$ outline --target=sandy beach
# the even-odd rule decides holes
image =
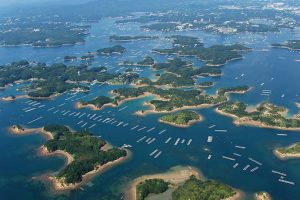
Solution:
[[[279,149],[275,149],[273,152],[276,157],[282,160],[293,159],[300,158],[300,153],[282,153],[277,150]],[[295,144],[291,145],[288,147],[287,148],[293,147]]]
[[[195,176],[197,179],[205,181],[206,179],[201,172],[197,169],[193,167],[189,166],[184,167],[182,166],[177,166],[172,168],[168,171],[164,173],[155,174],[151,175],[146,175],[139,177],[135,179],[130,183],[128,188],[126,188],[125,196],[125,200],[136,200],[136,187],[139,183],[143,182],[148,179],[162,179],[165,181],[170,183],[169,187],[173,188],[177,188],[178,186],[186,181],[191,177],[189,176]],[[232,197],[223,200],[237,200],[241,199],[243,193],[239,190],[233,189],[237,193]]]
[[[82,181],[78,183],[72,184],[66,184],[64,181],[64,179],[59,179],[53,176],[48,176],[48,180],[52,183],[53,188],[57,191],[64,191],[77,189],[81,186],[87,183],[95,176],[102,173],[111,168],[127,160],[131,157],[131,153],[130,151],[126,149],[127,155],[116,160],[112,161],[109,162],[103,165],[99,165],[93,170],[87,173],[82,176]],[[65,156],[67,155],[65,154],[60,154]]]
[[[125,199],[130,200],[136,200],[136,186],[140,183],[148,179],[156,179],[154,178],[162,179],[167,182],[171,183],[174,187],[179,185],[179,184],[184,182],[189,179],[189,177],[193,175],[199,179],[204,180],[204,177],[200,171],[192,167],[173,167],[175,168],[171,168],[168,172],[164,173],[150,175],[146,175],[138,178],[132,181],[127,191],[126,192]]]
[[[259,193],[255,193],[255,194],[254,197],[255,195],[255,200],[271,200],[272,199],[270,195],[266,192],[257,192]]]

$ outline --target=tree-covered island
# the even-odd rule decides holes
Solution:
[[[53,184],[55,189],[60,190],[76,189],[93,175],[109,167],[122,161],[127,158],[128,154],[127,150],[116,148],[115,147],[103,150],[103,148],[107,143],[102,139],[94,135],[88,131],[71,132],[69,128],[65,126],[52,124],[44,126],[44,131],[52,134],[52,139],[48,140],[43,146],[41,150],[43,154],[63,153],[64,155],[71,156],[71,161],[54,177],[49,177]]]
[[[180,111],[176,113],[171,113],[167,115],[165,115],[159,118],[159,121],[165,123],[175,126],[182,127],[188,127],[194,123],[194,122],[201,121],[202,117],[197,113],[193,111],[185,110],[184,111]]]
[[[252,50],[240,44],[228,45],[216,45],[209,47],[204,47],[204,44],[199,42],[194,38],[189,38],[186,36],[175,36],[171,39],[174,39],[173,47],[169,49],[154,49],[153,51],[160,54],[175,54],[179,56],[192,56],[196,57],[205,62],[209,66],[220,66],[225,64],[230,61],[238,59],[242,59],[242,56],[240,52],[248,51]],[[197,42],[193,45],[191,41],[196,41]]]
[[[85,64],[67,66],[67,65],[60,63],[49,65],[44,64],[46,63],[30,63],[25,60],[17,62],[13,62],[6,65],[0,66],[0,87],[5,88],[10,84],[17,82],[30,82],[28,86],[21,88],[27,95],[28,97],[37,98],[49,98],[63,93],[67,91],[89,92],[89,83],[96,82],[102,83],[105,82],[113,84],[123,84],[130,83],[139,78],[138,74],[133,72],[119,73],[108,73],[107,68],[102,66],[90,68]]]
[[[293,117],[287,117],[286,114],[289,111],[285,108],[266,102],[260,104],[254,109],[249,109],[245,103],[236,101],[237,102],[226,102],[220,105],[216,110],[219,113],[234,118],[234,123],[238,125],[250,125],[262,127],[278,129],[287,130],[300,130],[300,119]]]
[[[106,55],[119,54],[123,54],[126,50],[126,48],[120,45],[115,45],[115,46],[103,48],[99,49],[96,51],[98,55]]]

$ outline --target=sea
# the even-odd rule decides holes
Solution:
[[[108,107],[98,111],[87,109],[75,109],[75,102],[82,100],[89,100],[101,95],[111,96],[110,90],[128,86],[120,85],[94,84],[88,94],[78,93],[66,93],[51,100],[39,100],[19,99],[13,102],[0,102],[0,198],[7,200],[17,199],[28,200],[36,199],[43,200],[105,200],[124,199],[124,193],[128,188],[128,183],[139,176],[164,172],[175,166],[192,166],[198,168],[206,178],[222,182],[243,191],[243,200],[253,199],[254,192],[267,191],[274,200],[300,200],[300,159],[280,160],[274,156],[273,149],[300,141],[300,132],[279,130],[246,126],[236,126],[231,118],[217,114],[214,107],[193,110],[203,116],[203,121],[197,123],[188,128],[179,128],[157,122],[161,114],[151,114],[144,116],[136,116],[135,111],[148,109],[143,103],[155,97],[149,96],[126,102],[114,108]],[[81,56],[98,49],[120,44],[127,48],[125,55],[100,56],[91,61],[86,61],[89,67],[106,66],[110,72],[124,72],[127,67],[117,65],[124,60],[141,61],[147,54],[159,62],[164,62],[175,56],[158,55],[150,51],[155,48],[168,48],[172,46],[171,41],[164,38],[173,35],[197,36],[207,46],[218,44],[229,44],[240,43],[252,48],[252,51],[243,53],[243,59],[230,62],[222,67],[223,77],[200,77],[198,82],[213,81],[215,86],[204,90],[209,94],[214,94],[218,88],[245,85],[251,86],[251,90],[245,94],[232,94],[229,99],[242,101],[252,106],[266,101],[289,108],[289,116],[300,112],[295,103],[300,101],[300,83],[299,79],[300,69],[300,52],[272,48],[271,43],[281,43],[290,39],[300,39],[300,31],[283,29],[279,32],[258,34],[244,33],[233,35],[223,35],[194,30],[162,33],[157,31],[145,31],[140,28],[138,23],[116,24],[117,18],[107,17],[93,24],[85,44],[48,48],[34,48],[27,46],[0,48],[0,65],[23,59],[50,64],[64,62],[64,56],[70,55]],[[43,135],[36,133],[19,136],[9,133],[8,128],[17,123],[29,128],[41,127],[51,123],[67,125],[75,130],[88,129],[118,148],[124,144],[131,145],[132,156],[129,160],[106,171],[91,179],[90,183],[76,190],[65,192],[54,192],[48,182],[40,181],[36,178],[46,174],[55,174],[65,166],[66,160],[60,156],[41,157],[38,153],[39,147],[45,143],[46,139]],[[160,39],[128,42],[109,42],[109,35],[157,35]],[[29,83],[20,83],[0,92],[0,97],[24,94],[17,89]],[[140,76],[153,78],[156,72],[146,67],[140,67]],[[186,58],[181,59],[192,61],[197,68],[206,64],[197,58]],[[68,65],[79,64],[84,61],[65,62]],[[265,89],[271,92],[270,96],[261,95]],[[280,179],[291,181],[294,185],[278,181]],[[155,158],[157,154],[149,155],[156,150],[161,153]],[[212,142],[207,141],[209,136],[213,136]],[[29,108],[35,108],[27,112]]]

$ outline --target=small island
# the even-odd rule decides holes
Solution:
[[[300,40],[289,40],[284,43],[282,44],[272,44],[272,47],[275,48],[284,48],[294,51],[300,51]]]
[[[286,108],[274,105],[270,103],[266,102],[260,104],[254,109],[249,109],[247,105],[244,103],[236,101],[237,102],[227,102],[220,105],[216,110],[219,113],[223,115],[228,116],[233,118],[236,125],[249,125],[261,127],[277,129],[284,130],[296,131],[300,130],[300,119],[296,117],[286,117],[288,111]]]
[[[197,113],[193,111],[185,110],[184,111],[180,111],[177,113],[165,115],[161,117],[160,117],[159,121],[163,123],[169,124],[173,126],[180,127],[188,127],[192,125],[194,123],[198,122],[202,120],[202,117]]]
[[[72,132],[68,127],[61,125],[52,124],[44,126],[42,129],[37,129],[48,136],[48,140],[40,149],[41,155],[51,155],[60,154],[66,157],[68,161],[66,166],[54,176],[46,177],[52,183],[55,190],[71,190],[76,189],[90,180],[95,175],[125,160],[129,155],[128,150],[113,147],[109,148],[105,147],[107,142],[87,131]],[[13,126],[12,131],[20,131],[23,133],[28,132],[20,126]]]
[[[158,37],[154,36],[127,36],[123,35],[119,36],[117,35],[113,35],[109,37],[109,40],[112,41],[124,42],[128,42],[142,40],[147,40],[158,39]]]
[[[191,167],[176,167],[165,173],[143,176],[136,179],[130,184],[130,189],[127,193],[128,199],[135,200],[143,200],[150,195],[162,199],[184,200],[188,199],[192,200],[201,199],[228,199],[235,200],[240,198],[240,192],[224,184],[211,180],[205,180],[204,178],[198,170]]]
[[[257,192],[259,193],[255,193],[255,200],[272,200],[271,196],[266,192]]]
[[[124,53],[126,49],[126,48],[120,45],[116,45],[112,47],[110,47],[99,49],[96,51],[98,55],[109,55],[107,56],[114,54],[119,54],[119,55]]]
[[[279,148],[275,150],[274,151],[275,156],[279,158],[280,159],[285,159],[296,158],[300,158],[300,143],[295,143],[297,144],[293,144],[287,147]]]
[[[154,65],[155,63],[154,59],[152,57],[148,56],[146,56],[143,60],[135,63],[135,62],[128,61],[124,61],[118,65],[133,66],[146,66],[144,67],[148,66],[150,67]]]
[[[109,105],[114,107],[117,105],[114,103],[114,99],[113,99],[109,97],[103,96],[99,96],[89,101],[83,101],[76,103],[76,108],[79,108],[77,109],[88,107],[92,109],[93,110],[99,110],[103,108],[105,106],[109,106]]]

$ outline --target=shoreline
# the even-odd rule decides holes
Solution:
[[[174,167],[164,173],[161,173],[149,175],[144,175],[135,179],[134,180],[130,182],[125,195],[125,199],[130,200],[136,200],[136,186],[140,183],[148,179],[153,179],[155,178],[162,179],[167,182],[169,182],[173,185],[178,185],[183,182],[184,182],[189,179],[189,177],[193,175],[197,178],[201,180],[205,180],[205,179],[201,172],[197,169],[189,166],[187,167],[182,167],[178,166],[180,167]]]
[[[149,114],[157,114],[168,113],[172,113],[178,111],[192,109],[199,109],[212,107],[218,104],[203,104],[196,106],[184,106],[180,108],[176,108],[170,111],[157,111],[155,110],[155,106],[149,103],[145,102],[144,104],[145,106],[149,106],[151,108],[148,110],[146,110],[142,112],[141,110],[135,112],[135,115],[141,116],[145,116]]]
[[[175,127],[182,128],[188,128],[192,126],[194,124],[198,122],[200,122],[204,120],[204,117],[200,115],[197,113],[199,117],[199,119],[195,120],[189,120],[187,124],[177,124],[173,122],[164,121],[160,119],[158,121],[161,123],[167,124]]]
[[[272,151],[274,152],[273,153],[278,159],[282,160],[295,159],[300,158],[300,153],[282,153],[278,151],[280,150],[276,149]],[[291,145],[285,148],[290,148],[296,145],[297,144],[293,144]]]
[[[128,186],[126,187],[125,198],[127,200],[136,200],[136,188],[139,183],[143,182],[148,179],[162,179],[166,182],[170,182],[170,188],[176,188],[181,184],[188,180],[190,176],[194,176],[198,179],[203,181],[207,180],[199,169],[189,166],[176,166],[171,168],[167,171],[163,173],[154,174],[148,175],[144,175],[137,178],[130,182]],[[231,197],[224,199],[225,200],[239,200],[243,197],[243,192],[237,189],[230,187],[235,191],[235,195]]]
[[[65,191],[74,190],[79,188],[83,185],[87,183],[93,178],[97,175],[103,173],[107,170],[115,166],[124,162],[130,158],[131,157],[131,153],[129,150],[125,149],[125,150],[127,154],[126,156],[118,158],[117,160],[111,161],[102,165],[97,165],[95,169],[91,171],[88,172],[82,176],[82,180],[80,182],[76,183],[67,184],[65,183],[63,177],[62,179],[58,179],[57,177],[49,175],[50,176],[47,176],[48,181],[50,182],[55,191]],[[56,152],[58,153],[62,155],[66,156],[67,152],[62,151],[63,153],[61,154],[61,152]]]
[[[116,107],[118,106],[112,103],[105,104],[100,108],[93,104],[87,104],[85,105],[80,102],[76,102],[75,104],[75,108],[78,109],[82,109],[86,108],[90,109],[94,111],[98,111],[104,109],[106,107]]]
[[[217,108],[215,110],[216,114],[217,113],[224,116],[229,117],[233,119],[233,123],[238,126],[242,125],[249,126],[257,127],[261,128],[265,128],[278,130],[291,131],[300,131],[300,128],[288,128],[284,127],[270,126],[258,121],[255,121],[251,119],[244,117],[240,118],[233,114],[227,113],[226,113],[222,111]]]
[[[96,175],[105,171],[116,165],[121,163],[127,160],[131,157],[131,152],[127,149],[125,149],[126,153],[126,156],[118,158],[117,160],[112,161],[108,162],[103,165],[99,165],[93,170],[88,172],[82,176],[82,181],[77,183],[66,184],[63,179],[59,179],[52,175],[47,175],[46,178],[51,184],[55,191],[62,191],[73,190],[78,188],[82,185],[88,182],[92,178]],[[42,133],[45,137],[46,135],[47,140],[51,140],[54,139],[54,138],[51,132],[49,132],[45,131],[42,126],[42,128],[35,128],[29,129],[23,128],[21,131],[16,125],[12,125],[14,126],[8,128],[9,130],[12,134],[25,135],[30,134],[34,132]],[[41,156],[52,156],[59,155],[63,156],[66,160],[66,166],[73,162],[74,160],[74,156],[65,151],[59,150],[57,150],[53,152],[49,152],[47,148],[43,145],[38,149],[38,154]],[[105,148],[101,150],[106,150],[110,148],[112,146],[108,143],[102,148]]]

